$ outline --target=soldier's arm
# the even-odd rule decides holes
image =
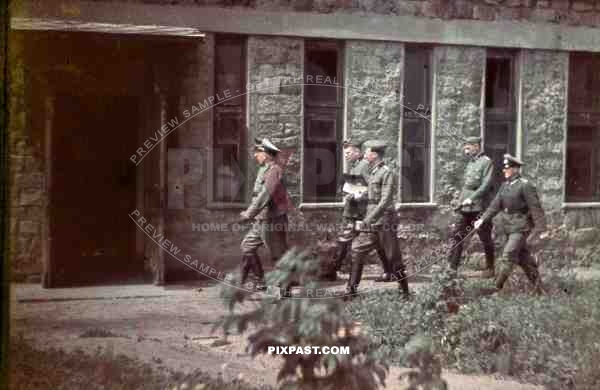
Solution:
[[[543,232],[547,229],[547,225],[545,215],[535,187],[529,182],[524,185],[523,189],[523,193],[527,203],[529,210],[529,212],[533,220],[534,225],[534,229],[539,232]]]
[[[264,175],[264,184],[259,194],[255,196],[246,211],[246,215],[250,220],[260,213],[261,210],[268,206],[271,199],[271,194],[274,194],[277,188],[281,181],[281,176],[278,170],[271,167]]]
[[[471,194],[470,198],[474,201],[484,195],[490,188],[492,184],[493,178],[493,165],[492,160],[486,157],[482,157],[485,158],[485,164],[483,168],[483,177],[480,186]]]
[[[381,197],[377,205],[368,213],[364,219],[364,224],[370,224],[379,219],[390,206],[393,205],[394,198],[395,182],[395,176],[391,171],[387,171],[382,180],[382,186]]]
[[[481,218],[482,221],[487,221],[491,219],[496,215],[498,214],[501,209],[502,205],[501,198],[501,194],[503,191],[505,184],[503,183],[495,197]]]

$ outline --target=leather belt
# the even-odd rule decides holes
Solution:
[[[528,210],[529,209],[510,209],[507,208],[503,209],[503,212],[509,214],[527,214]]]

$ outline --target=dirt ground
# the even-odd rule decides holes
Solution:
[[[228,336],[226,344],[220,332],[212,333],[213,326],[226,311],[219,298],[219,284],[197,283],[192,284],[162,287],[142,285],[109,286],[44,290],[39,285],[27,284],[15,284],[12,288],[12,336],[22,335],[40,349],[55,347],[68,351],[80,348],[91,353],[99,348],[139,359],[158,368],[166,368],[186,373],[199,369],[215,377],[221,377],[225,380],[241,379],[252,384],[263,384],[274,385],[280,358],[267,356],[254,359],[245,351],[245,337],[240,335]],[[512,389],[520,390],[539,389],[535,386],[484,376],[468,376],[445,372],[444,377],[452,389],[470,390],[481,389],[489,390]],[[387,381],[387,389],[399,390],[403,387],[397,378],[403,368],[393,367]],[[99,331],[111,333],[107,334],[93,334]]]

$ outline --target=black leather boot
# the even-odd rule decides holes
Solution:
[[[241,276],[240,280],[240,284],[243,285],[245,284],[248,278],[250,272],[253,268],[254,260],[253,255],[246,254],[242,256],[242,258],[240,266],[240,272]]]
[[[256,291],[263,291],[267,290],[267,288],[264,276],[264,272],[260,258],[259,258],[257,254],[253,255],[253,267],[252,269],[254,274],[257,279],[257,283],[255,287]]]

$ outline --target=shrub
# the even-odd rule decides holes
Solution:
[[[248,349],[252,355],[267,354],[269,347],[313,346],[348,347],[350,354],[289,354],[281,355],[284,361],[277,378],[284,389],[331,389],[366,390],[375,389],[384,384],[388,368],[370,354],[370,340],[354,331],[356,325],[345,312],[342,303],[336,299],[304,299],[290,298],[286,299],[266,298],[253,310],[241,313],[235,313],[236,305],[244,302],[251,293],[244,290],[225,286],[221,294],[231,313],[220,324],[227,335],[232,328],[241,333],[254,328],[248,339],[249,343]],[[316,280],[319,270],[318,262],[308,257],[306,253],[290,250],[278,262],[275,270],[266,275],[267,285],[289,286],[298,283],[308,289],[314,290],[318,288]]]

